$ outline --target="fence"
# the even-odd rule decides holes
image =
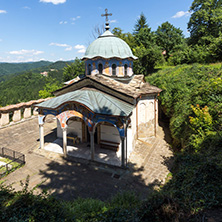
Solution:
[[[10,162],[5,164],[0,167],[0,177],[2,177],[9,172],[25,164],[25,155],[19,152],[3,147],[1,148],[0,149],[0,156],[11,160]]]

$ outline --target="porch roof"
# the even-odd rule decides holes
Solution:
[[[73,91],[59,96],[46,101],[36,105],[36,107],[47,109],[54,109],[54,110],[61,106],[62,104],[70,102],[77,102],[87,107],[92,111],[95,113],[100,114],[118,116],[129,116],[129,115],[132,111],[134,107],[134,105],[132,105],[123,101],[112,96],[97,90],[89,88],[81,88],[83,89]]]

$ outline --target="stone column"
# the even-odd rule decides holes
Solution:
[[[20,109],[18,110],[14,110],[14,111],[12,119],[13,122],[17,122],[21,120],[21,110]]]
[[[23,114],[23,117],[26,119],[31,117],[31,107],[26,107]]]
[[[95,151],[94,136],[94,131],[90,131],[89,134],[90,132],[90,141],[91,155],[91,160],[94,161],[95,155]]]
[[[9,123],[9,113],[1,113],[0,125],[2,126],[10,124]]]
[[[39,124],[39,128],[40,142],[40,148],[43,149],[44,149],[44,124]]]
[[[126,143],[126,137],[125,136],[121,136],[121,166],[124,167],[126,166],[126,161],[125,163],[126,157],[126,152],[125,154],[126,145],[125,147]]]
[[[63,132],[63,152],[65,157],[67,157],[67,128],[62,128]]]

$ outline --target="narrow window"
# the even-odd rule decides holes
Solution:
[[[103,70],[103,65],[101,63],[98,65],[99,73],[100,74],[102,74]]]
[[[127,69],[128,67],[126,63],[124,66],[124,74],[127,75]]]
[[[116,74],[116,64],[113,64],[112,67],[112,75],[115,76]]]
[[[89,64],[88,67],[88,75],[91,75],[91,64]]]

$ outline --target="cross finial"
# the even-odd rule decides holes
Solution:
[[[105,12],[105,14],[100,15],[103,16],[101,17],[106,16],[106,22],[108,22],[108,16],[112,16],[112,13],[108,13],[108,9],[106,7]]]

